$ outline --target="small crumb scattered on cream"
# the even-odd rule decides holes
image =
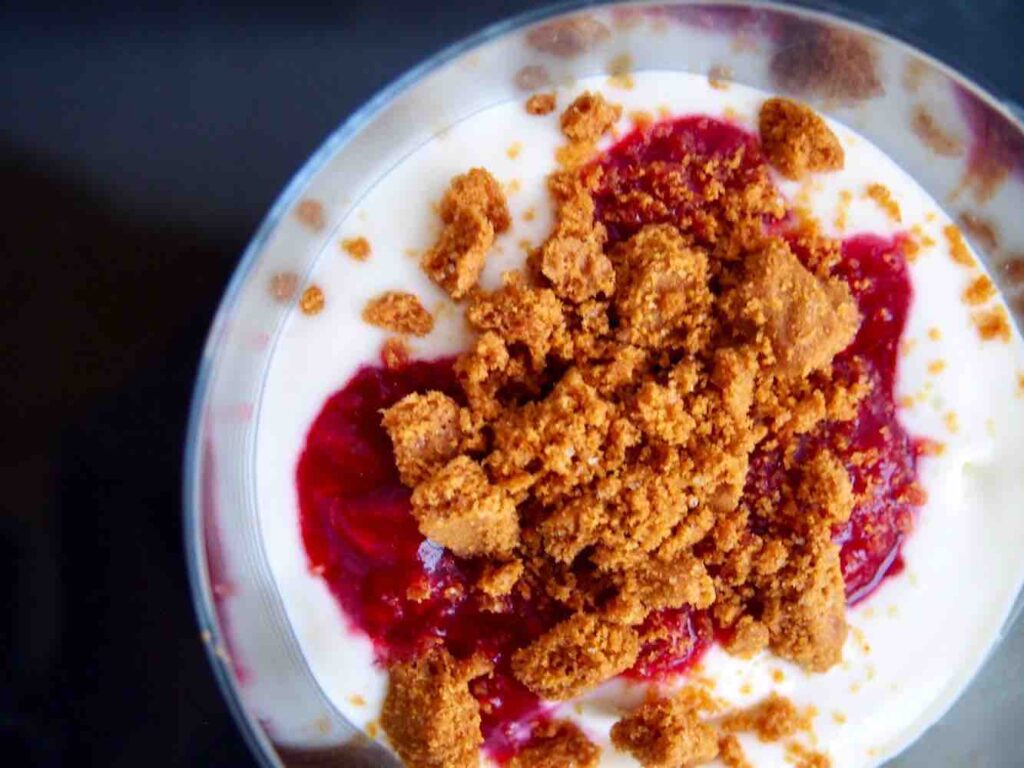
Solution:
[[[325,297],[322,289],[316,285],[311,285],[306,288],[301,297],[299,304],[302,313],[308,316],[312,316],[321,312],[325,305]]]

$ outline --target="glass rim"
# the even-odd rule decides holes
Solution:
[[[1005,97],[983,77],[971,71],[970,76],[927,51],[914,36],[882,29],[879,19],[835,4],[829,0],[792,0],[782,3],[774,0],[563,0],[498,20],[443,47],[374,92],[330,132],[281,189],[245,247],[223,291],[203,343],[189,405],[183,458],[182,491],[183,536],[190,593],[206,655],[221,694],[248,748],[259,765],[269,768],[283,764],[272,741],[242,701],[237,676],[222,649],[224,640],[209,577],[199,494],[203,452],[204,412],[217,357],[215,353],[228,317],[265,244],[307,183],[335,153],[343,148],[375,117],[404,92],[446,64],[495,39],[544,20],[579,11],[616,6],[655,6],[659,5],[728,6],[764,9],[856,28],[929,63],[1007,120],[1024,137],[1024,109]],[[1024,587],[1019,592],[1000,631],[978,668],[979,670],[1024,611]],[[962,688],[935,722],[943,717],[962,695]],[[973,682],[977,669],[965,685]]]

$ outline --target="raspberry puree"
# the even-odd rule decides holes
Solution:
[[[534,594],[530,601],[515,595],[507,613],[483,612],[471,592],[479,565],[433,546],[421,536],[409,511],[409,490],[400,483],[389,441],[380,424],[380,411],[411,392],[437,389],[461,399],[450,358],[411,363],[397,370],[367,365],[327,401],[310,429],[297,469],[302,535],[311,569],[326,580],[351,625],[372,639],[379,663],[407,657],[430,642],[442,642],[457,658],[483,651],[496,662],[495,674],[472,684],[481,706],[486,750],[499,761],[509,758],[529,737],[532,722],[545,716],[544,705],[513,678],[508,667],[510,653],[564,617],[566,609]],[[843,260],[835,272],[850,284],[865,319],[853,344],[835,360],[836,373],[846,375],[857,365],[868,373],[872,386],[853,423],[832,426],[806,441],[829,441],[845,459],[856,491],[864,494],[848,524],[834,534],[842,546],[842,566],[850,604],[866,596],[901,565],[900,549],[922,495],[916,484],[916,448],[897,420],[893,391],[899,342],[911,299],[911,286],[899,241],[861,234],[843,242]],[[710,158],[743,145],[743,161],[733,170],[737,184],[764,166],[756,137],[728,123],[704,117],[687,117],[629,134],[599,160],[614,171],[615,183],[656,190],[659,173],[691,170],[679,167],[679,158],[697,153]],[[629,677],[657,678],[687,670],[711,643],[713,634],[708,617],[682,610],[664,612],[647,619],[665,625],[670,637],[644,649]],[[598,190],[598,210],[614,241],[628,236],[655,217],[605,205]],[[781,470],[774,456],[762,452],[754,456],[746,493],[762,493],[771,488]],[[690,204],[665,199],[661,218],[688,222],[699,239],[702,212]],[[428,582],[430,597],[418,602],[410,598]]]

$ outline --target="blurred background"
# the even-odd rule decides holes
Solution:
[[[225,283],[251,234],[283,185],[334,127],[379,88],[434,51],[488,23],[544,3],[507,0],[309,3],[114,2],[66,3],[0,3],[0,214],[0,386],[5,407],[0,432],[0,580],[8,592],[0,633],[0,752],[6,765],[229,766],[253,764],[209,675],[188,597],[180,529],[180,466],[186,411],[201,345]],[[1020,41],[1024,33],[1024,5],[1017,0],[851,0],[817,5],[868,20],[953,64],[1008,100],[1024,104]],[[1012,734],[1013,709],[1000,705],[999,681],[1024,679],[1024,633],[1018,631],[952,716],[928,736],[934,756],[945,740]],[[900,765],[941,765],[918,750]],[[994,766],[979,749],[977,766]]]

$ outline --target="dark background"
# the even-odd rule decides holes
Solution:
[[[0,583],[10,586],[0,637],[0,760],[9,765],[211,766],[252,764],[209,675],[188,598],[180,529],[180,467],[185,415],[201,343],[221,292],[247,240],[283,184],[330,131],[373,92],[429,54],[482,25],[541,3],[504,0],[291,4],[178,2],[0,5],[0,385],[4,409],[0,432]],[[1007,97],[1024,103],[1020,42],[1024,29],[1024,7],[1019,1],[853,0],[840,5],[956,65]]]

